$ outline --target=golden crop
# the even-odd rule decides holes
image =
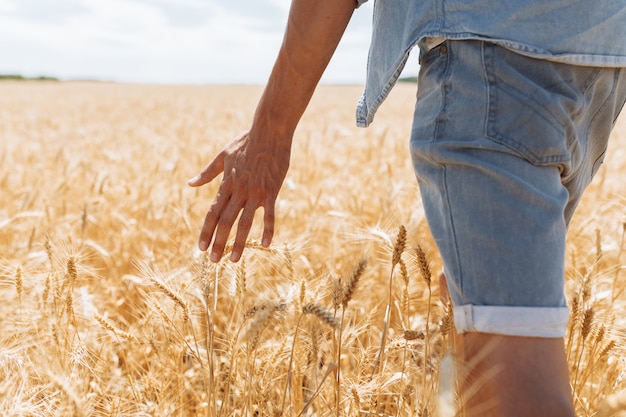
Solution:
[[[356,129],[353,114],[361,86],[320,86],[298,129],[289,173],[277,202],[277,231],[272,247],[266,250],[255,242],[261,235],[258,221],[241,263],[212,264],[195,248],[200,227],[218,184],[192,190],[186,184],[226,143],[247,127],[262,89],[254,86],[161,86],[96,83],[57,83],[3,82],[0,91],[0,416],[356,416],[367,413],[388,416],[452,416],[454,404],[449,357],[451,318],[449,307],[440,302],[436,277],[440,269],[438,255],[426,225],[408,152],[408,137],[416,87],[398,84],[370,129]],[[624,407],[626,272],[625,238],[626,226],[626,119],[622,118],[613,135],[606,163],[589,189],[570,228],[567,267],[567,290],[573,314],[566,343],[577,410],[579,416],[610,415]]]

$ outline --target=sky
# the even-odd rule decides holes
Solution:
[[[51,76],[63,79],[89,79],[124,82],[175,84],[235,83],[262,84],[266,81],[281,43],[290,0],[0,0],[0,74],[20,74],[26,76]],[[371,1],[356,10],[337,52],[322,79],[322,83],[363,83],[371,34],[372,5]]]

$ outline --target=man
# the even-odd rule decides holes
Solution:
[[[603,159],[609,134],[626,98],[626,3],[622,0],[515,0],[377,0],[366,89],[357,111],[357,124],[367,126],[396,80],[414,44],[419,46],[421,64],[410,151],[428,221],[441,253],[454,308],[460,359],[472,374],[465,387],[467,416],[574,416],[563,338],[568,316],[563,287],[566,228],[583,191]],[[249,131],[227,145],[190,185],[200,186],[225,173],[205,220],[198,245],[203,251],[211,247],[211,261],[221,259],[231,228],[241,212],[230,259],[236,262],[241,256],[256,208],[264,207],[263,245],[269,245],[273,236],[275,200],[288,168],[293,132],[356,7],[355,0],[293,0],[283,44]]]

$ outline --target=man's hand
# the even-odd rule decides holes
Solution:
[[[188,181],[188,185],[195,187],[209,183],[221,173],[224,173],[219,189],[206,216],[200,236],[199,245],[200,250],[204,251],[208,249],[213,241],[210,260],[217,263],[222,256],[232,228],[238,216],[239,218],[235,240],[231,252],[230,261],[237,262],[240,258],[253,222],[255,211],[262,206],[264,210],[264,229],[261,244],[266,247],[270,245],[274,233],[275,209],[276,199],[289,167],[291,138],[285,141],[267,140],[252,136],[248,131],[224,147],[199,175]]]
[[[264,92],[257,107],[250,131],[239,137],[222,149],[212,162],[196,177],[188,181],[191,186],[200,186],[211,181],[223,172],[224,176],[216,196],[206,216],[200,237],[199,248],[204,251],[212,245],[211,260],[216,263],[221,259],[232,227],[240,214],[235,240],[230,258],[233,262],[239,260],[252,224],[256,209],[264,207],[264,228],[262,244],[268,247],[274,234],[274,211],[277,195],[288,170],[293,133],[322,75],[342,36],[356,6],[355,0],[293,0],[282,45]]]

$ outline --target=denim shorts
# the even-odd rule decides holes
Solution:
[[[441,255],[452,301],[457,332],[479,332],[528,337],[564,337],[569,315],[564,289],[564,261],[567,226],[584,190],[603,161],[609,135],[626,98],[626,69],[576,66],[528,57],[488,42],[463,40],[444,42],[422,56],[416,105],[411,136],[411,154],[428,223]]]

